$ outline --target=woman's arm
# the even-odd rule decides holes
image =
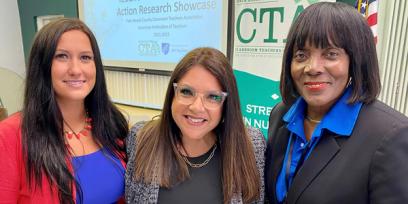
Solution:
[[[400,121],[394,127],[383,127],[385,128],[389,128],[388,134],[385,135],[382,142],[379,146],[374,154],[369,174],[370,178],[369,185],[369,195],[370,203],[378,203],[391,204],[408,203],[408,124],[406,119],[405,123]]]
[[[264,203],[265,189],[264,177],[265,157],[266,144],[265,139],[261,131],[260,130],[255,128],[249,127],[248,129],[248,133],[252,139],[252,143],[254,147],[254,150],[257,168],[258,168],[260,176],[260,185],[261,183],[260,190],[260,198],[257,203]]]

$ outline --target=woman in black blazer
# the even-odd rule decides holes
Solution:
[[[374,38],[366,20],[354,8],[342,3],[330,3],[324,2],[311,5],[302,12],[293,24],[289,32],[284,54],[280,86],[283,102],[277,105],[271,113],[268,135],[269,139],[267,148],[265,177],[267,199],[272,203],[338,204],[363,203],[408,203],[408,122],[408,118],[376,99],[380,91],[380,78]]]

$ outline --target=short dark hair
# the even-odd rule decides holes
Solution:
[[[371,30],[363,16],[357,12],[354,8],[344,3],[336,2],[319,2],[311,5],[304,10],[293,23],[289,31],[283,56],[280,86],[281,95],[284,103],[289,104],[293,103],[299,95],[290,73],[293,54],[295,49],[302,49],[308,43],[319,48],[325,48],[332,45],[344,49],[350,59],[349,76],[352,80],[352,93],[347,102],[352,103],[359,101],[365,103],[373,102],[379,94],[381,87],[378,62],[374,38]]]
[[[23,152],[25,156],[27,169],[26,172],[30,187],[34,185],[41,187],[42,183],[42,179],[43,173],[50,183],[58,187],[59,203],[74,203],[72,191],[72,184],[75,183],[74,177],[70,171],[66,159],[70,155],[63,136],[63,121],[62,114],[57,103],[56,98],[52,84],[51,71],[52,63],[58,43],[61,37],[65,32],[73,30],[78,30],[87,35],[90,41],[93,53],[96,72],[96,78],[95,85],[92,90],[85,98],[85,107],[89,115],[92,119],[92,131],[97,143],[111,151],[120,158],[126,160],[125,155],[125,147],[123,142],[128,132],[128,125],[126,120],[113,104],[108,96],[102,62],[99,49],[95,38],[92,32],[84,23],[77,19],[62,18],[45,25],[36,35],[31,50],[26,72],[26,82],[23,109],[22,112],[22,134]]]

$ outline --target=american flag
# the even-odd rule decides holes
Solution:
[[[377,18],[378,4],[378,0],[356,0],[355,7],[362,15],[366,18],[369,25],[370,26],[374,36],[375,41],[377,44],[377,37],[378,39],[377,30]]]

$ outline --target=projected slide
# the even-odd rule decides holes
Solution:
[[[113,0],[106,1],[94,0],[81,0],[78,2],[80,14],[80,18],[90,27],[95,34],[100,47],[104,64],[110,66],[131,67],[148,69],[173,70],[176,63],[189,51],[197,47],[206,46],[217,48],[226,53],[227,23],[227,1],[215,0]]]

